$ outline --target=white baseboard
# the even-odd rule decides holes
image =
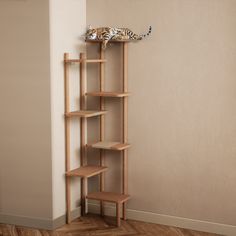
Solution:
[[[44,229],[48,229],[50,230],[52,226],[52,220],[43,218],[35,218],[23,216],[16,215],[12,215],[0,214],[0,223],[7,224],[23,226],[35,228]]]
[[[235,236],[236,234],[236,226],[222,224],[204,221],[197,220],[178,217],[173,216],[165,215],[149,212],[139,211],[137,210],[127,209],[127,218],[130,219],[147,222],[172,226],[189,229],[206,232],[213,233],[230,236]],[[99,204],[92,203],[88,203],[88,209],[90,213],[94,213],[98,214],[100,210],[100,208]],[[115,216],[115,208],[114,206],[110,204],[106,204],[105,207],[105,215]]]
[[[49,230],[53,230],[62,226],[66,223],[66,217],[67,216],[63,215],[53,220],[51,219],[35,218],[23,216],[15,215],[8,215],[0,213],[0,223],[7,224],[17,225],[34,228],[44,229]],[[77,218],[80,217],[80,207],[77,208],[71,211],[71,216],[72,220]]]

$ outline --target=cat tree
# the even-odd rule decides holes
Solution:
[[[85,54],[81,53],[79,59],[71,59],[68,53],[64,53],[64,66],[65,88],[65,125],[66,159],[66,201],[67,223],[71,223],[71,195],[70,190],[72,177],[80,177],[81,181],[81,214],[82,216],[86,214],[86,199],[91,199],[100,201],[100,214],[104,216],[104,202],[111,202],[116,204],[116,218],[117,226],[120,226],[121,208],[122,206],[122,218],[126,221],[126,203],[130,197],[128,194],[128,154],[127,149],[131,146],[128,142],[128,96],[130,95],[128,92],[128,71],[127,73],[128,59],[127,55],[128,49],[128,41],[110,41],[121,44],[123,53],[122,59],[123,65],[123,77],[122,82],[123,88],[121,92],[112,92],[104,91],[105,85],[105,78],[104,63],[106,62],[105,57],[105,52],[102,48],[102,41],[90,40],[89,43],[96,43],[100,44],[99,59],[87,59]],[[105,139],[105,116],[106,112],[104,99],[107,97],[111,97],[123,100],[122,105],[123,109],[122,116],[122,139],[116,142],[111,142]],[[108,169],[105,165],[105,150],[113,150],[122,152],[122,192],[120,193],[109,192],[105,191],[105,171]],[[71,170],[70,165],[70,120],[76,117],[80,118],[80,167],[76,169]],[[69,66],[73,63],[79,64],[80,68],[80,110],[76,111],[70,111],[69,80]],[[99,84],[99,91],[86,92],[86,63],[100,63]],[[86,119],[97,116],[100,116],[100,138],[96,143],[88,144],[86,140]],[[100,164],[96,166],[87,165],[86,148],[95,148],[100,150]],[[100,178],[100,191],[88,193],[87,188],[88,183],[88,178],[99,174]],[[86,110],[86,96],[100,97],[99,110]]]

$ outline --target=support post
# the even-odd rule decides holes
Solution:
[[[86,101],[85,97],[86,89],[86,61],[85,63],[86,58],[84,53],[80,53],[80,61],[81,59],[80,68],[80,110],[85,110],[86,108]],[[82,117],[81,119],[80,117],[80,166],[82,166],[86,165],[86,119]],[[87,179],[85,178],[81,178],[81,214],[83,217],[86,213],[86,203],[87,185]]]
[[[127,195],[128,191],[128,156],[127,149],[125,149],[124,151],[123,149],[122,166],[122,182],[123,180],[122,189],[122,193]],[[123,44],[123,92],[128,92],[128,44],[129,43],[125,42]],[[123,142],[126,143],[127,143],[128,139],[128,99],[129,98],[125,97],[123,99]],[[126,203],[125,201],[122,205],[123,211],[122,210],[123,218],[125,221],[126,219]]]
[[[120,203],[116,203],[116,219],[117,227],[120,227],[121,223],[120,216],[120,207],[121,209]]]
[[[104,63],[101,62],[100,65],[100,90],[101,92],[104,91],[105,86],[104,73],[105,75],[104,67]],[[100,118],[100,141],[104,141],[105,131],[105,119],[104,115],[101,115]],[[104,191],[105,185],[105,173],[101,173],[100,176],[100,191]],[[104,166],[105,162],[105,151],[101,149],[100,150],[100,165],[103,166]],[[103,97],[100,97],[100,110],[104,110],[105,108],[105,101]],[[103,49],[102,48],[102,43],[100,43],[100,59],[104,59],[105,54]],[[100,213],[103,217],[104,213],[104,205],[102,200],[100,203]]]
[[[69,112],[70,108],[69,89],[69,72],[68,65],[65,61],[69,59],[69,55],[70,54],[66,53],[64,55],[64,83],[65,103],[64,105],[65,109],[65,114]],[[67,173],[70,169],[70,119],[65,117],[65,150],[66,162],[65,164],[66,170],[65,170]],[[66,222],[68,225],[71,221],[71,214],[70,216],[71,210],[71,188],[70,190],[71,182],[70,177],[66,176]]]

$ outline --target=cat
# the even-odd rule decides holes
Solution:
[[[110,39],[111,40],[141,40],[147,36],[149,36],[150,35],[152,31],[152,27],[150,25],[148,33],[143,35],[138,35],[134,33],[134,32],[127,28],[120,28],[106,27],[92,28],[90,25],[85,36],[87,40],[102,40],[102,48],[106,50],[106,46]]]

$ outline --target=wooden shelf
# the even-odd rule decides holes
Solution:
[[[86,178],[94,176],[106,171],[108,169],[107,167],[99,166],[82,166],[82,167],[66,172],[66,176],[71,176],[86,177]]]
[[[108,61],[104,59],[68,59],[63,61],[66,63],[83,63],[81,62],[88,63],[103,63]]]
[[[108,61],[104,59],[103,59],[88,59],[84,61],[87,63],[104,63]]]
[[[124,43],[133,41],[137,41],[135,40],[109,40],[108,43]],[[86,39],[85,42],[92,43],[101,43],[104,41],[100,40],[90,40]]]
[[[109,142],[101,141],[103,142],[98,142],[90,144],[87,144],[88,148],[89,147],[100,149],[115,150],[119,151],[124,150],[130,147],[131,145],[128,143],[113,142]]]
[[[76,111],[70,112],[65,114],[66,117],[72,117],[76,116],[77,117],[85,117],[85,118],[97,116],[102,115],[107,113],[107,111],[103,111],[87,110],[79,110],[81,111]]]
[[[90,96],[105,97],[125,97],[130,96],[130,93],[124,92],[101,92],[97,91],[99,92],[87,92],[86,95]]]
[[[125,202],[130,199],[130,195],[121,194],[109,192],[92,192],[94,193],[89,193],[86,197],[87,199],[91,199],[95,200],[111,202],[116,203],[121,203]]]

